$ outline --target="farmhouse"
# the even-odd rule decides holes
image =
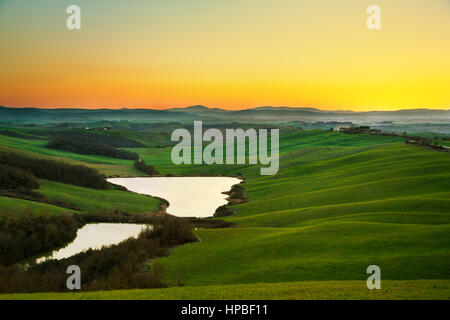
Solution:
[[[347,125],[339,125],[334,128],[334,131],[337,132],[344,132],[344,131],[352,129],[354,126],[351,124]]]

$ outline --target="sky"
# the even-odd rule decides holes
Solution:
[[[450,109],[450,0],[199,0],[0,0],[0,105],[13,107],[154,108],[182,107],[199,104],[214,107],[237,109],[265,106],[313,107],[330,110],[390,110],[416,108]],[[81,30],[70,30],[66,27],[67,7],[73,4],[81,7]],[[368,5],[378,5],[381,10],[381,30],[369,30],[366,25]]]

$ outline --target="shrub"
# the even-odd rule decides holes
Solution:
[[[58,216],[55,215],[51,216],[44,215],[40,216],[34,216],[30,213],[25,213],[20,216],[10,215],[6,217],[3,213],[0,222],[0,264],[7,265],[14,263],[33,255],[54,249],[74,239],[80,223],[73,217],[64,215]]]
[[[9,165],[0,164],[0,189],[19,189],[23,188],[30,189],[35,189],[39,188],[39,184],[33,175],[20,169],[8,166]]]
[[[142,172],[143,172],[149,175],[159,175],[159,173],[154,166],[150,165],[146,165],[144,161],[142,160],[138,160],[134,162],[134,164],[135,168]]]
[[[218,207],[215,212],[214,217],[219,217],[230,216],[234,214],[234,211],[230,209],[231,208],[227,205],[223,205],[219,207]]]

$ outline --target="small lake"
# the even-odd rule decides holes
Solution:
[[[47,260],[54,259],[59,260],[70,257],[89,249],[101,249],[102,246],[117,244],[131,237],[137,237],[141,231],[145,229],[148,225],[138,224],[101,223],[95,224],[88,224],[84,226],[77,231],[77,235],[74,241],[69,244],[65,247],[55,251],[49,256],[43,257],[36,260],[36,263],[40,263]]]
[[[108,182],[125,187],[130,191],[137,193],[163,198],[168,201],[170,205],[167,212],[175,216],[184,217],[209,217],[213,215],[218,207],[227,203],[226,198],[229,197],[221,192],[230,190],[232,186],[241,182],[241,179],[230,177],[143,177],[139,178],[109,178]]]

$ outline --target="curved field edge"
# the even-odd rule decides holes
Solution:
[[[316,281],[273,283],[262,283],[216,286],[190,287],[176,287],[161,289],[129,290],[69,293],[8,294],[0,296],[0,300],[183,300],[187,299],[192,300],[296,300],[413,300],[420,299],[429,300],[433,299],[440,300],[446,300],[450,298],[450,280],[424,280],[398,281],[382,280],[380,290],[368,290],[365,281]]]

